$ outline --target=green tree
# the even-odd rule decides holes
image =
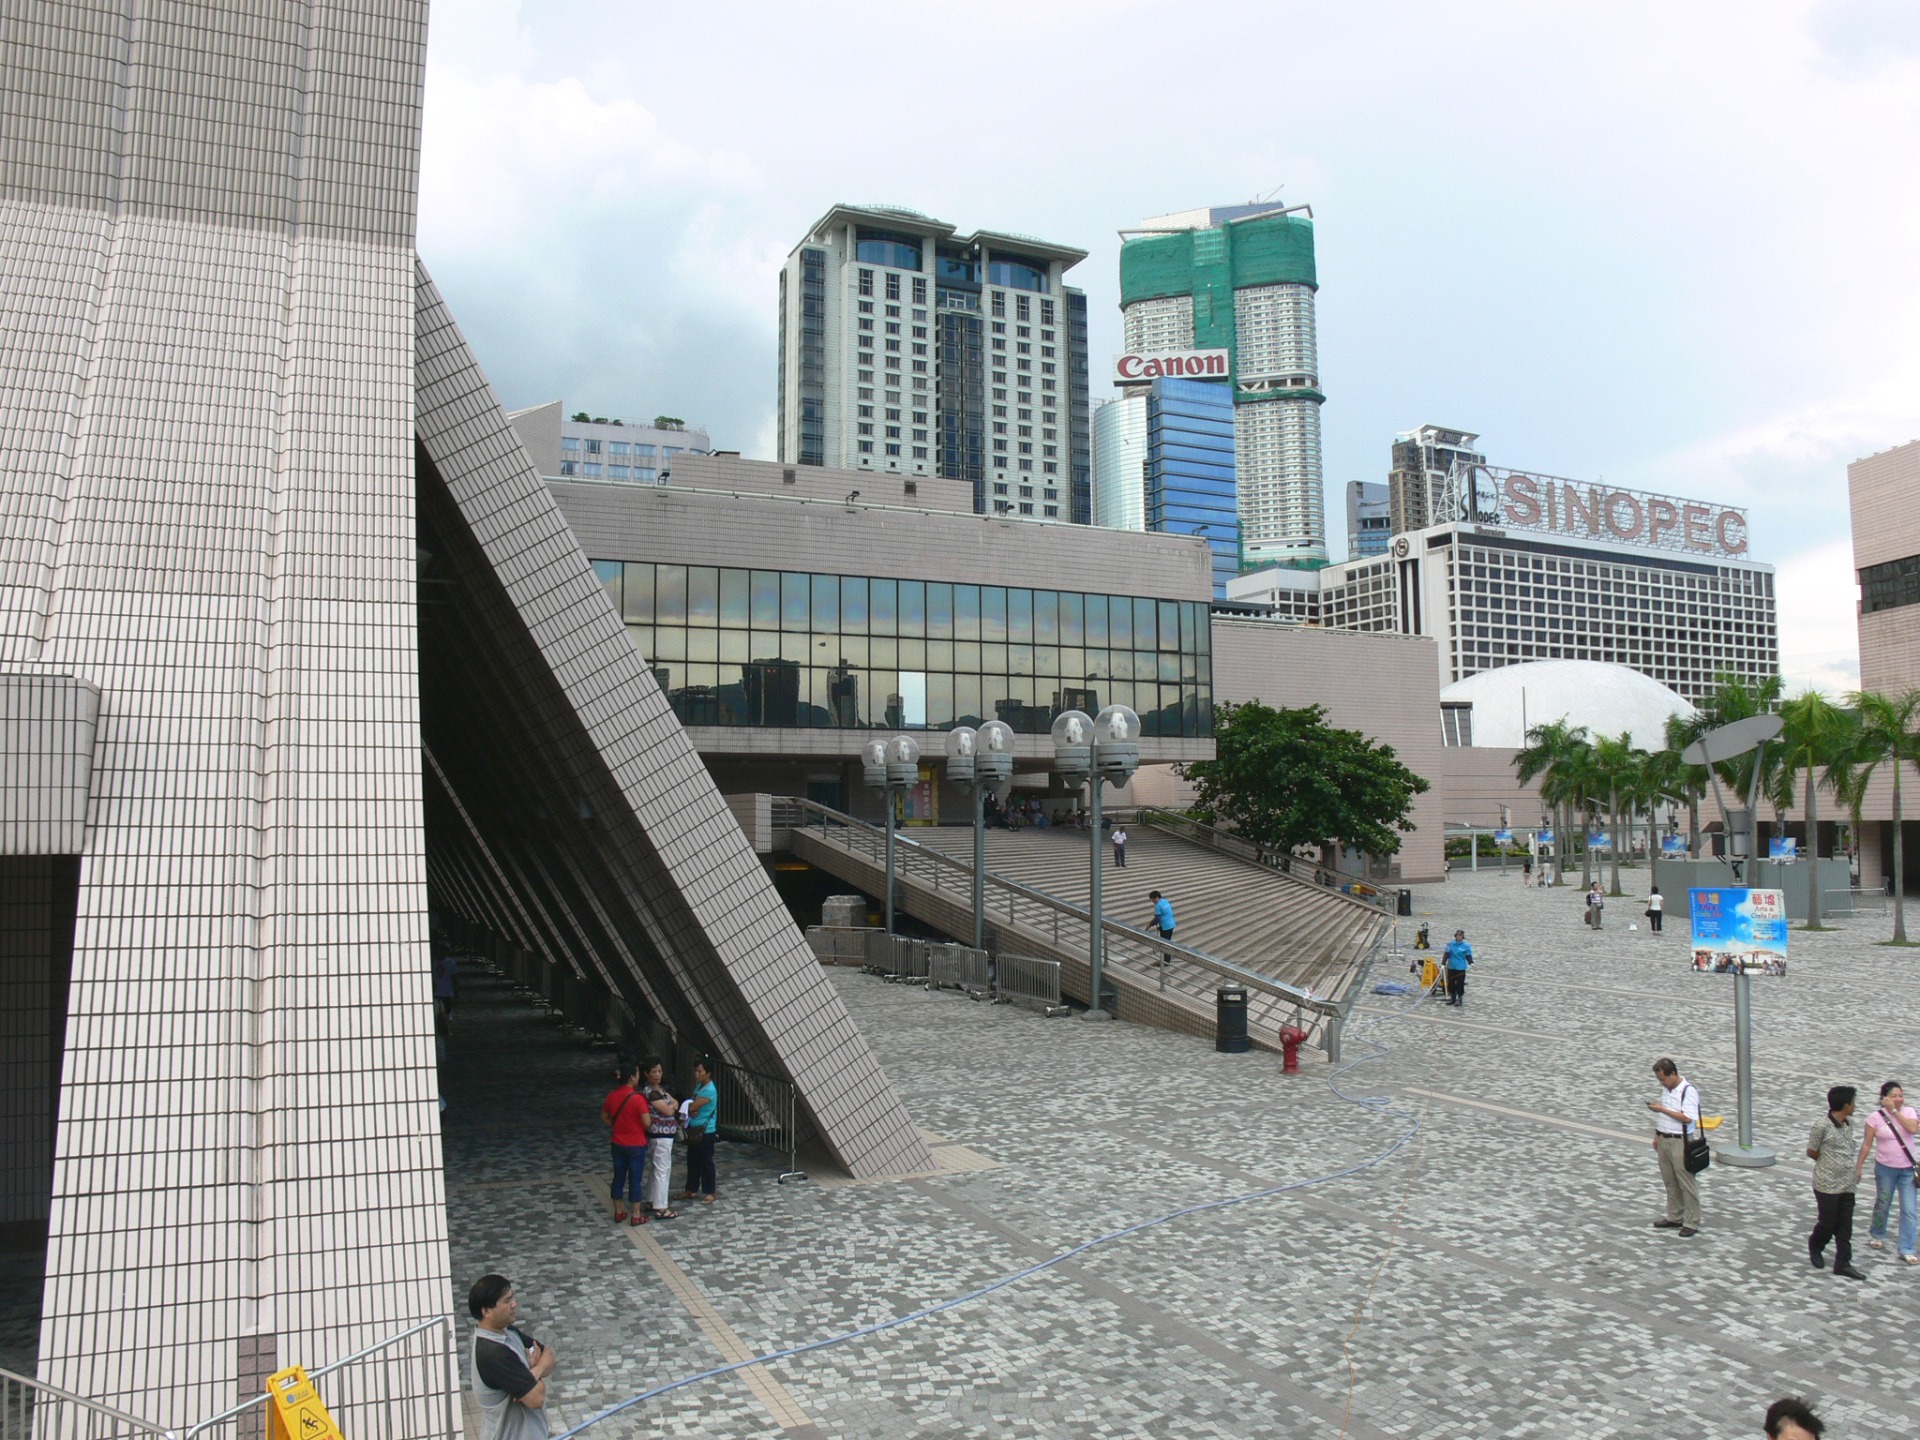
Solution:
[[[1570,852],[1571,838],[1569,830],[1570,809],[1584,803],[1583,778],[1591,748],[1585,727],[1569,726],[1563,719],[1532,727],[1526,734],[1527,744],[1515,754],[1514,762],[1518,780],[1523,785],[1539,779],[1542,799],[1553,811],[1556,839],[1554,885],[1564,884],[1566,868],[1565,858]]]
[[[1275,708],[1254,701],[1216,706],[1215,759],[1182,766],[1182,773],[1198,787],[1196,815],[1206,823],[1225,824],[1261,846],[1284,853],[1311,846],[1326,854],[1346,845],[1376,856],[1398,853],[1401,833],[1412,829],[1411,808],[1414,797],[1429,790],[1429,783],[1399,762],[1392,747],[1372,741],[1360,732],[1331,727],[1323,707]]]
[[[1905,764],[1920,762],[1920,737],[1914,734],[1915,717],[1920,714],[1920,689],[1910,689],[1896,696],[1857,691],[1848,698],[1859,718],[1851,733],[1852,741],[1841,765],[1843,795],[1857,812],[1871,778],[1883,764],[1892,771],[1893,872],[1895,884],[1895,917],[1893,944],[1907,944],[1904,922],[1904,851],[1902,831],[1902,770]]]
[[[1807,929],[1822,930],[1817,798],[1820,783],[1838,795],[1844,788],[1844,765],[1856,745],[1854,714],[1813,690],[1808,690],[1780,707],[1785,729],[1777,743],[1778,761],[1771,798],[1777,813],[1791,807],[1796,776],[1805,773],[1805,814],[1810,872]]]

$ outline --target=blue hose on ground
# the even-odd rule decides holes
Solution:
[[[976,1301],[1115,1241],[1191,1216],[1319,1186],[1368,1171],[1389,1159],[1415,1137],[1421,1128],[1421,1118],[1393,1109],[1390,1097],[1349,1095],[1336,1082],[1342,1074],[1365,1061],[1391,1052],[1391,1047],[1366,1039],[1373,1053],[1347,1062],[1328,1075],[1325,1082],[1338,1098],[1380,1115],[1394,1115],[1408,1122],[1408,1129],[1372,1157],[1342,1169],[1225,1198],[1197,1203],[1096,1236],[1048,1258],[1010,1273],[966,1293],[913,1312],[837,1334],[718,1366],[657,1386],[615,1404],[550,1439],[568,1440],[631,1408],[674,1391],[747,1368],[781,1361],[895,1330]],[[1379,1020],[1396,1020],[1418,1006],[1417,1001]]]

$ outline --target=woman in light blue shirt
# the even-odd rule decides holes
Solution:
[[[715,1158],[718,1104],[717,1091],[710,1062],[700,1059],[694,1066],[695,1086],[689,1099],[686,1126],[686,1140],[688,1155],[687,1188],[681,1198],[691,1200],[697,1196],[705,1203],[712,1203],[717,1193]]]

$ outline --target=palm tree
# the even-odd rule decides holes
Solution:
[[[1665,726],[1666,755],[1672,756],[1663,765],[1674,796],[1684,798],[1689,813],[1689,855],[1699,859],[1700,824],[1699,819],[1700,802],[1708,786],[1708,775],[1706,766],[1687,765],[1680,758],[1681,751],[1702,737],[1716,723],[1706,710],[1696,710],[1690,715],[1670,715]]]
[[[1778,709],[1784,686],[1782,679],[1776,675],[1750,685],[1729,675],[1721,675],[1706,708],[1713,728],[1738,720],[1771,713]],[[1778,767],[1778,747],[1768,744],[1714,767],[1722,783],[1729,788],[1743,805],[1748,794],[1769,791]],[[1754,772],[1756,764],[1760,767],[1759,785],[1754,786]],[[1755,854],[1762,854],[1757,835],[1754,839]]]
[[[1588,747],[1586,728],[1567,725],[1564,719],[1532,727],[1526,734],[1527,745],[1517,752],[1514,759],[1518,781],[1523,785],[1539,778],[1542,801],[1553,810],[1557,840],[1554,850],[1556,860],[1554,885],[1564,884],[1568,809],[1580,796],[1574,777]]]
[[[1810,689],[1781,707],[1784,729],[1777,746],[1778,764],[1771,795],[1776,813],[1791,806],[1795,779],[1801,771],[1805,773],[1805,815],[1810,868],[1807,930],[1822,930],[1817,803],[1818,787],[1822,783],[1837,794],[1844,786],[1844,762],[1855,741],[1851,713]]]
[[[1914,733],[1915,718],[1920,715],[1920,689],[1909,689],[1896,696],[1857,691],[1849,696],[1849,703],[1858,713],[1858,725],[1852,732],[1852,744],[1841,765],[1843,795],[1857,808],[1874,773],[1884,764],[1891,769],[1892,781],[1893,872],[1895,884],[1895,917],[1893,944],[1907,944],[1904,922],[1904,859],[1901,776],[1903,765],[1920,761],[1920,736]]]
[[[1622,848],[1620,830],[1621,804],[1624,799],[1631,807],[1644,783],[1640,765],[1645,753],[1633,747],[1631,733],[1623,732],[1615,737],[1598,736],[1592,747],[1594,780],[1606,798],[1610,841],[1610,894],[1616,898],[1623,894],[1620,884],[1620,852]]]

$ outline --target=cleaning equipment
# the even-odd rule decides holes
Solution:
[[[1421,1130],[1421,1117],[1393,1108],[1390,1097],[1350,1095],[1334,1083],[1342,1074],[1368,1059],[1391,1053],[1391,1048],[1358,1034],[1348,1038],[1372,1048],[1373,1054],[1359,1056],[1331,1072],[1324,1081],[1339,1099],[1359,1106],[1377,1116],[1392,1116],[1408,1122],[1405,1130],[1371,1158],[1326,1174],[1263,1188],[1235,1196],[1197,1203],[1096,1236],[1045,1260],[1010,1273],[972,1291],[913,1312],[842,1333],[725,1364],[652,1388],[615,1404],[550,1439],[571,1440],[603,1422],[651,1399],[750,1367],[770,1364],[888,1332],[967,1305],[1116,1241],[1145,1232],[1183,1218],[1316,1187],[1371,1170],[1404,1148]],[[1418,1001],[1380,1019],[1386,1022],[1400,1018],[1417,1006]]]

